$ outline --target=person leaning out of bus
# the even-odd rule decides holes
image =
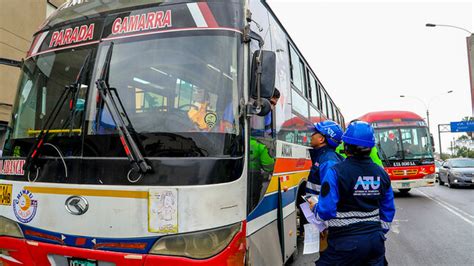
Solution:
[[[335,122],[327,119],[326,121],[315,123],[311,129],[313,131],[310,144],[313,149],[309,150],[312,162],[312,165],[306,186],[306,191],[307,195],[318,195],[320,191],[321,178],[330,167],[343,160],[343,157],[336,153],[335,154],[335,149],[340,143],[343,132],[341,127]]]
[[[316,217],[328,222],[328,248],[322,253],[316,265],[384,265],[385,247],[385,235],[389,230],[395,214],[394,198],[389,177],[385,171],[371,160],[369,156],[371,150],[375,143],[374,130],[368,123],[360,121],[351,122],[342,138],[348,158],[344,161],[332,167],[324,176],[318,203],[315,211]]]

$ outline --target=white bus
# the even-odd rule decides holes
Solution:
[[[267,4],[259,1],[160,1],[148,0],[124,1],[74,0],[63,4],[36,32],[30,49],[22,65],[16,99],[0,162],[0,260],[11,265],[282,265],[297,253],[297,238],[299,231],[298,207],[311,164],[308,153],[309,135],[307,128],[314,122],[329,118],[344,124],[341,113]],[[281,96],[273,108],[269,101],[274,92],[277,87]]]

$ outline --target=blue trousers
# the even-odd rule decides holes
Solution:
[[[328,239],[328,248],[320,254],[320,258],[316,263],[317,266],[335,265],[365,265],[384,266],[385,249],[385,241],[386,239],[382,231],[372,232],[373,233],[347,236],[340,236]]]

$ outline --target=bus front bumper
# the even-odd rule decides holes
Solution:
[[[105,265],[109,266],[118,265],[136,266],[141,265],[235,265],[243,265],[246,253],[246,246],[245,225],[244,229],[237,233],[229,245],[223,251],[211,258],[198,260],[182,257],[165,256],[148,254],[136,254],[86,249],[27,240],[1,236],[0,239],[0,264],[11,265],[69,265],[71,259],[90,260],[93,264],[98,266]]]
[[[391,183],[393,189],[408,189],[420,187],[427,187],[434,186],[435,184],[435,179],[434,177],[432,178],[426,178],[406,180],[392,180]]]

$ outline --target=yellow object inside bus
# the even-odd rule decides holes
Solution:
[[[70,133],[70,132],[74,133],[78,133],[78,134],[82,133],[82,129],[80,128],[76,129],[51,129],[47,131],[50,133]],[[41,131],[42,130],[37,130],[29,129],[27,132],[28,135],[38,135]]]

